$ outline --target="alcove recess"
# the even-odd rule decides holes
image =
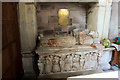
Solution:
[[[53,1],[54,3],[49,3],[49,1],[45,0],[40,0],[42,1],[36,3],[30,2],[23,2],[18,4],[18,8],[19,14],[18,13],[19,19],[20,34],[21,44],[21,53],[23,57],[23,65],[24,71],[26,76],[34,76],[36,75],[34,67],[34,54],[33,52],[35,48],[36,44],[36,40],[38,33],[38,32],[42,33],[46,30],[59,30],[59,28],[61,28],[58,24],[57,10],[60,8],[68,8],[70,15],[71,24],[69,25],[80,24],[83,29],[87,29],[92,30],[99,32],[99,36],[100,40],[104,38],[108,38],[109,23],[110,19],[111,11],[111,7],[112,1],[110,0],[103,0],[105,1],[99,0],[99,1],[97,0],[94,2],[91,0],[88,2],[87,1],[83,2],[75,2],[72,0],[71,2],[67,1],[63,3],[61,1],[63,0],[59,0],[57,1],[61,3],[57,3]],[[52,2],[52,0],[50,1]],[[52,4],[54,5],[51,5]],[[57,7],[59,8],[56,8]],[[64,28],[63,29],[64,31]]]

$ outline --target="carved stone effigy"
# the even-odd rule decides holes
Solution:
[[[83,71],[90,70],[94,70],[98,68],[99,66],[100,57],[98,57],[102,54],[99,53],[99,50],[94,48],[90,46],[73,46],[75,47],[65,48],[55,48],[57,47],[51,48],[48,47],[44,48],[43,47],[41,48],[36,50],[36,52],[39,56],[38,65],[40,71],[40,75],[52,74],[61,73],[74,72]]]
[[[40,69],[40,74],[43,74],[44,70],[44,58],[41,56],[40,56],[38,61],[39,71]]]
[[[80,66],[80,64],[79,59],[80,59],[79,55],[77,55],[75,54],[72,60],[73,60],[72,68],[74,72],[75,71],[79,70]]]
[[[60,72],[59,59],[59,57],[55,56],[53,60],[53,70],[51,71],[55,72],[53,73]]]
[[[45,68],[44,66],[45,70],[44,70],[46,74],[47,74],[51,73],[52,67],[52,58],[49,57],[51,56],[46,56],[45,61]]]

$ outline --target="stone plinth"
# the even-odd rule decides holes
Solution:
[[[36,51],[36,52],[39,56],[38,65],[40,72],[39,76],[45,76],[45,75],[47,76],[53,74],[69,73],[76,72],[84,71],[95,70],[99,69],[100,55],[101,57],[102,50],[100,53],[99,50],[96,48],[94,48],[90,46],[74,45],[76,46],[68,47],[39,47]]]
[[[107,70],[111,68],[110,64],[108,63],[111,61],[112,55],[112,51],[116,48],[113,47],[109,47],[111,48],[106,48],[103,50],[103,54],[100,62],[100,66],[102,70]]]

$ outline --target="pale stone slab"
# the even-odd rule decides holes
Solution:
[[[67,80],[72,80],[77,79],[78,80],[82,80],[83,77],[83,79],[86,78],[90,78],[88,79],[92,78],[95,78],[95,79],[92,80],[96,80],[96,78],[102,78],[104,79],[105,78],[113,78],[113,79],[114,80],[114,78],[119,78],[118,77],[118,71],[115,71],[113,72],[100,73],[93,74],[80,76],[68,77]],[[117,79],[115,79],[115,80],[116,80]]]

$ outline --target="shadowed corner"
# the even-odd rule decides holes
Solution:
[[[0,0],[0,79],[2,79],[2,2]]]

